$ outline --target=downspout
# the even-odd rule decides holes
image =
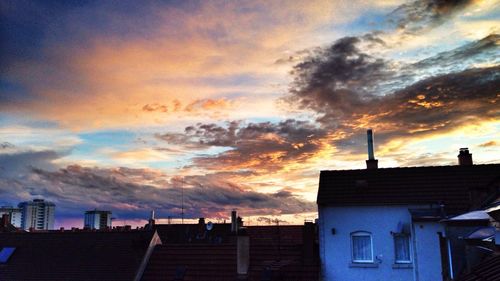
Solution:
[[[449,264],[450,276],[451,279],[454,279],[454,273],[452,260],[451,243],[450,239],[447,239],[447,243],[448,257]]]
[[[325,235],[324,222],[324,218],[322,214],[323,212],[322,208],[319,204],[318,207],[318,226],[319,230],[320,260],[320,280],[325,280],[324,278],[325,274],[324,273],[326,269],[325,258],[325,242],[326,244]]]
[[[417,241],[417,237],[415,229],[415,225],[413,221],[412,220],[411,228],[413,240],[414,266],[414,271],[413,269],[414,277],[414,281],[419,281],[418,262],[418,254]]]

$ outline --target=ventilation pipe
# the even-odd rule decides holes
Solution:
[[[372,129],[368,129],[367,132],[368,152],[368,160],[366,160],[367,169],[377,169],[378,167],[378,160],[376,160],[374,155],[373,138],[373,133]]]

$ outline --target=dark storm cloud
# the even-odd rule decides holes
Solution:
[[[498,91],[500,87],[500,66],[495,67],[472,69],[456,73],[451,73],[429,78],[382,98],[377,106],[379,113],[390,112],[378,118],[378,122],[387,122],[399,127],[407,128],[408,132],[415,132],[451,128],[473,122],[485,120],[493,120],[500,117],[500,110],[499,106],[500,98]]]
[[[181,177],[171,177],[159,171],[148,169],[137,169],[124,167],[112,168],[84,167],[77,165],[71,165],[61,169],[56,168],[51,162],[58,159],[63,155],[54,151],[25,151],[0,154],[0,204],[12,204],[25,200],[41,197],[56,203],[59,215],[64,213],[64,217],[80,217],[83,210],[98,208],[113,209],[113,213],[121,218],[139,218],[141,214],[145,216],[153,208],[162,216],[179,216],[180,210],[179,198],[184,196],[186,217],[216,217],[227,216],[231,209],[237,208],[245,215],[291,214],[314,210],[314,203],[305,201],[286,191],[268,194],[252,191],[251,187],[228,179],[232,177],[246,177],[252,172],[224,172],[212,174]]]
[[[237,169],[252,169],[272,171],[278,170],[291,161],[303,161],[319,150],[321,145],[317,140],[325,136],[325,131],[307,121],[290,119],[277,123],[266,122],[245,124],[235,121],[226,123],[226,127],[213,124],[202,124],[186,127],[184,133],[170,133],[157,135],[158,138],[172,144],[182,145],[188,147],[226,147],[230,149],[214,156],[200,156],[193,159],[194,164],[208,169]]]
[[[421,1],[416,1],[399,6],[396,10],[391,13],[390,19],[397,24],[399,28],[403,30],[407,33],[418,33],[428,28],[432,28],[440,25],[448,19],[474,2],[473,0],[419,0]]]
[[[362,47],[368,41],[375,41],[367,36],[342,38],[296,65],[293,70],[294,80],[286,100],[291,104],[303,109],[312,110],[318,114],[317,120],[323,130],[332,130],[346,133],[346,137],[334,142],[339,146],[362,147],[356,143],[364,143],[361,132],[368,127],[376,128],[378,144],[382,144],[394,137],[401,137],[447,131],[469,123],[499,118],[498,101],[498,90],[500,86],[499,67],[472,68],[476,65],[496,62],[495,55],[500,51],[498,34],[492,34],[482,39],[412,64],[408,64],[375,57],[366,53]]]
[[[0,153],[0,176],[1,178],[13,176],[16,177],[30,170],[34,167],[44,167],[47,169],[53,169],[55,166],[50,162],[61,157],[61,153],[56,152],[51,150],[37,151],[32,151],[28,150],[26,151],[12,151],[5,153]],[[14,145],[8,144],[5,148],[14,148]]]
[[[161,188],[137,180],[135,174],[142,174],[145,178],[150,171],[143,169],[118,168],[113,169],[85,168],[77,165],[73,165],[55,172],[50,172],[39,169],[33,169],[38,187],[36,193],[57,202],[59,206],[77,213],[75,205],[80,209],[98,207],[111,209],[122,217],[133,217],[142,211],[145,213],[149,210],[154,209],[162,216],[179,216],[181,207],[179,199],[184,195],[184,209],[187,217],[212,216],[227,215],[232,208],[237,208],[247,215],[264,214],[271,212],[277,214],[288,214],[314,210],[314,203],[304,201],[290,194],[279,192],[275,194],[265,194],[252,191],[248,191],[248,187],[224,179],[215,175],[179,177],[161,183]],[[150,178],[162,178],[159,174],[153,173]]]
[[[334,124],[336,119],[341,119],[345,116],[350,116],[358,112],[363,112],[367,102],[376,98],[377,89],[389,82],[396,74],[390,66],[390,62],[370,55],[360,49],[360,44],[366,40],[374,41],[365,37],[345,37],[338,40],[329,47],[316,52],[302,62],[294,66],[292,73],[294,80],[287,101],[298,106],[303,109],[311,109],[323,115],[321,122]]]
[[[470,67],[475,64],[488,63],[492,64],[500,61],[498,54],[500,53],[500,34],[491,34],[483,38],[450,51],[443,52],[429,58],[420,61],[412,65],[413,69],[437,68],[446,69],[449,71],[453,71],[457,69],[462,69],[466,67]]]

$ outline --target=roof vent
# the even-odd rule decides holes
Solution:
[[[458,157],[458,161],[460,166],[469,166],[473,165],[472,156],[472,154],[470,154],[468,148],[460,148]]]

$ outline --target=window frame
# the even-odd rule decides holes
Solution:
[[[413,264],[412,255],[411,235],[408,233],[393,233],[394,256],[394,264]],[[408,255],[409,259],[407,260],[398,260],[397,257],[397,250],[396,237],[406,237],[408,242],[407,244],[408,246]]]
[[[359,264],[367,264],[374,263],[375,261],[374,257],[373,240],[372,233],[367,231],[356,231],[350,233],[351,254],[351,259],[352,263]],[[363,237],[361,236],[370,238],[370,249],[371,259],[369,260],[363,260],[355,259],[354,254],[354,237]]]

